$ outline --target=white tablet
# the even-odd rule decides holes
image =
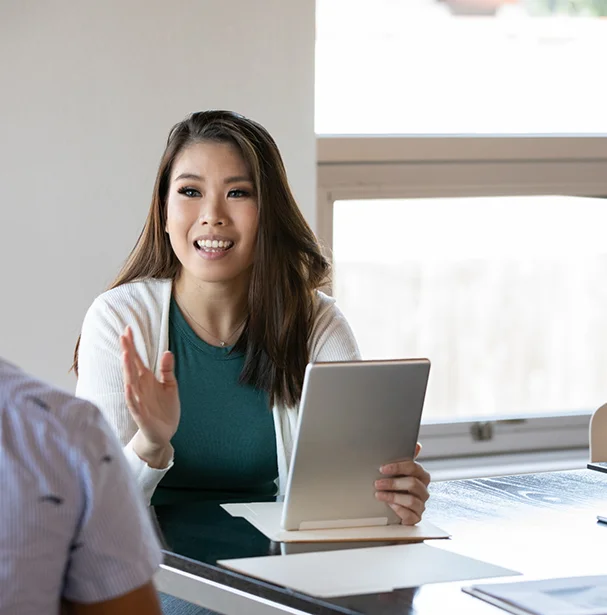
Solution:
[[[309,364],[306,370],[300,407],[297,433],[286,490],[282,519],[282,529],[289,530],[381,525],[399,522],[399,518],[386,503],[376,500],[374,481],[381,477],[379,467],[394,460],[413,457],[418,436],[430,367],[428,359],[341,362]]]

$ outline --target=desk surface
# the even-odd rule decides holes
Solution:
[[[452,534],[451,541],[439,541],[442,548],[521,572],[528,578],[607,574],[607,526],[596,522],[596,514],[607,515],[607,474],[589,470],[571,471],[432,483],[426,518]],[[328,599],[317,599],[231,572],[216,565],[216,560],[274,554],[280,557],[280,545],[271,542],[243,519],[233,518],[220,508],[219,501],[185,506],[158,506],[155,512],[166,550],[165,566],[185,574],[191,581],[200,580],[249,598],[274,606],[268,610],[259,609],[254,612],[300,612],[322,615],[338,613],[386,615],[454,613],[487,614],[504,612],[461,592],[460,587],[471,582],[433,584],[386,593]],[[217,602],[205,605],[217,609]],[[233,612],[242,611],[242,602]]]

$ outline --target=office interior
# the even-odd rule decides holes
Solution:
[[[352,323],[365,359],[427,356],[434,362],[421,432],[422,456],[436,479],[583,467],[588,455],[589,416],[605,399],[601,277],[603,196],[607,194],[607,149],[602,116],[594,111],[604,98],[596,88],[597,57],[587,38],[597,41],[603,21],[584,16],[586,31],[554,27],[546,16],[532,26],[515,9],[522,3],[340,0],[179,1],[172,3],[110,0],[96,5],[58,0],[45,4],[2,3],[2,70],[3,133],[0,178],[3,187],[1,241],[6,266],[0,332],[3,354],[36,375],[71,391],[76,384],[70,360],[82,318],[92,299],[109,284],[140,229],[167,127],[194,109],[230,108],[258,120],[277,138],[301,210],[334,260],[333,293]],[[486,51],[454,50],[450,44],[478,34],[487,30]],[[465,17],[465,33],[439,23]],[[562,93],[572,89],[568,79],[585,92],[564,102]],[[538,79],[520,72],[529,63]],[[576,52],[574,37],[586,40]],[[557,75],[549,54],[561,68]]]
[[[77,380],[70,367],[82,320],[92,301],[111,283],[139,233],[149,205],[154,175],[170,126],[194,110],[231,109],[261,122],[278,142],[298,205],[333,263],[333,281],[325,290],[334,296],[352,325],[364,359],[429,357],[432,368],[419,439],[423,446],[419,459],[431,473],[440,506],[453,505],[447,481],[583,470],[590,459],[607,462],[607,406],[606,362],[607,252],[603,230],[607,221],[607,130],[602,70],[607,24],[596,3],[520,0],[128,0],[25,2],[10,0],[0,3],[1,212],[0,252],[4,266],[0,328],[0,354],[52,384],[73,392]],[[214,589],[182,586],[181,598],[221,611],[224,597],[213,598]],[[480,540],[476,557],[491,560],[491,549]],[[462,506],[453,527],[469,532]],[[466,485],[466,502],[474,501],[474,487]],[[224,612],[243,612],[235,601]],[[165,589],[179,586],[173,577]]]
[[[0,228],[5,270],[0,340],[3,354],[33,373],[71,391],[76,379],[69,370],[74,342],[88,304],[112,280],[140,227],[167,127],[194,109],[230,108],[261,121],[277,139],[301,210],[334,260],[333,292],[352,321],[365,358],[430,357],[433,370],[420,438],[424,446],[421,457],[436,480],[585,467],[590,416],[607,398],[604,369],[601,220],[607,187],[607,150],[604,119],[594,111],[604,98],[587,76],[597,75],[599,20],[585,15],[584,29],[554,27],[546,16],[531,28],[513,2],[476,2],[302,0],[129,2],[80,3],[60,0],[42,4],[10,2],[2,4],[2,73],[3,140],[0,173],[4,222]],[[483,29],[493,29],[494,64],[467,49],[451,54],[449,44]],[[468,19],[466,33],[448,32],[435,25],[457,16]],[[566,101],[548,95],[573,89],[566,79],[588,90]],[[527,62],[546,71],[535,79],[519,72]],[[511,98],[493,92],[501,80],[509,85]],[[558,41],[566,41],[572,60],[565,64]],[[556,75],[548,54],[553,53],[562,71]]]

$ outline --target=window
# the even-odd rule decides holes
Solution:
[[[354,325],[365,355],[426,355],[433,361],[427,406],[420,436],[424,443],[425,460],[500,454],[587,448],[589,413],[604,401],[600,371],[602,347],[607,348],[605,336],[599,331],[579,360],[568,358],[572,371],[561,391],[585,369],[583,383],[594,377],[593,391],[576,383],[562,399],[557,392],[548,393],[555,377],[544,368],[542,391],[535,390],[537,380],[522,381],[523,390],[487,390],[488,386],[502,386],[494,380],[480,384],[496,401],[486,407],[470,400],[479,394],[470,383],[468,397],[440,402],[440,390],[451,376],[441,370],[446,360],[410,336],[411,347],[371,347],[366,339],[382,336],[383,319],[351,310],[359,308],[351,295],[357,288],[343,277],[362,270],[360,259],[368,269],[374,263],[367,253],[359,253],[359,262],[353,259],[352,248],[377,235],[382,218],[389,211],[394,223],[380,228],[396,234],[403,218],[428,219],[442,209],[459,221],[452,207],[473,217],[481,233],[476,244],[476,275],[485,275],[506,260],[508,245],[500,233],[501,251],[492,255],[485,235],[497,227],[527,225],[542,212],[552,233],[539,233],[536,221],[537,251],[530,231],[519,235],[511,255],[518,249],[525,252],[518,257],[518,271],[534,262],[533,251],[551,255],[553,266],[568,272],[572,284],[579,284],[571,298],[578,307],[566,316],[572,323],[582,300],[579,318],[595,318],[603,303],[601,287],[590,289],[588,280],[581,283],[585,294],[578,293],[580,283],[593,267],[600,269],[604,252],[594,224],[601,225],[607,201],[593,197],[607,194],[607,141],[600,138],[527,138],[521,145],[518,138],[496,138],[318,137],[318,234],[334,260],[336,277],[333,290]],[[385,293],[386,301],[399,301],[400,323],[409,323],[413,314],[426,310],[402,294],[389,298],[391,277],[404,275],[393,266],[381,266],[376,259],[374,276],[386,281],[369,292]],[[578,222],[570,226],[572,243],[585,246],[581,254],[567,258],[553,237],[556,228],[563,228],[571,219]],[[549,263],[540,259],[533,274],[548,294],[559,292],[554,273],[546,273]],[[464,265],[461,251],[458,260],[445,258],[440,266],[447,269]],[[538,305],[531,310],[537,315],[539,331],[547,325]],[[413,265],[421,267],[430,250],[420,250]],[[541,333],[547,344],[542,356],[550,357],[546,329]],[[517,284],[530,283],[528,273],[518,277]],[[587,259],[589,270],[579,263],[582,255]],[[472,290],[464,286],[455,293],[461,295]],[[570,398],[573,387],[584,394]],[[489,318],[499,324],[499,310]],[[430,260],[438,268],[435,252]],[[375,212],[379,222],[369,219]],[[475,380],[470,371],[464,377]],[[576,195],[555,198],[550,195]],[[453,320],[453,312],[444,317]],[[544,301],[539,293],[535,300]]]
[[[433,364],[424,412],[425,420],[482,419],[593,411],[607,399],[607,245],[603,235],[607,224],[607,203],[600,199],[540,196],[536,197],[507,197],[336,201],[334,212],[334,294],[354,330],[364,358],[430,357]]]
[[[607,19],[607,1],[597,0],[317,0],[316,131],[320,134],[591,134],[607,133],[607,90],[603,84],[604,60],[607,55]]]
[[[426,457],[432,458],[580,448],[588,445],[588,414],[607,398],[607,378],[602,379],[607,333],[603,331],[604,295],[600,284],[605,256],[595,225],[602,225],[607,193],[607,93],[601,79],[607,44],[607,2],[595,0],[317,0],[316,125],[318,136],[318,186],[317,233],[334,259],[336,277],[333,290],[354,327],[366,357],[427,355],[433,362],[422,435]],[[430,227],[432,218],[445,221],[466,239],[447,252],[439,241],[440,226]],[[356,250],[370,241],[384,241],[385,231],[399,256],[382,261],[378,250]],[[365,303],[372,294],[389,304],[390,315],[379,318]],[[477,295],[487,302],[487,313],[472,320],[466,313]],[[518,354],[520,372],[509,366],[513,384],[500,369]],[[421,300],[420,281],[436,290]],[[381,228],[372,218],[390,216],[390,224]],[[494,295],[512,302],[515,309],[505,310]],[[529,293],[527,305],[520,303],[515,289]],[[463,221],[472,218],[480,231],[475,235]],[[402,237],[408,221],[420,232]],[[493,339],[507,342],[499,351],[492,347]],[[552,232],[542,232],[542,214]],[[505,229],[518,238],[510,245]],[[565,240],[563,228],[576,233]],[[529,336],[539,343],[530,348]],[[506,326],[518,334],[507,335]]]

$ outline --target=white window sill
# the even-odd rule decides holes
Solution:
[[[431,474],[433,481],[475,478],[552,471],[559,471],[585,468],[589,458],[588,448],[559,451],[545,451],[533,453],[526,453],[493,455],[445,459],[419,460]]]

